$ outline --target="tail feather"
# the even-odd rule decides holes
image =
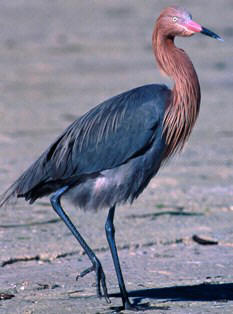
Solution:
[[[46,165],[46,161],[47,151],[40,156],[38,160],[37,160],[12,184],[0,197],[0,207],[12,201],[16,200],[16,198],[21,197],[25,197],[26,200],[29,200],[28,196],[30,191],[35,188],[38,184],[40,184],[45,181],[49,178]]]
[[[0,207],[9,203],[9,201],[13,201],[12,202],[16,201],[17,194],[16,193],[16,184],[17,182],[13,183],[0,197]]]
[[[61,149],[63,146],[59,145],[61,141],[66,134],[66,130],[55,142],[51,144],[31,166],[0,196],[0,207],[12,200],[20,197],[24,197],[28,202],[32,203],[38,198],[49,194],[59,187],[64,176],[66,169],[56,162],[54,154],[58,145]],[[70,172],[72,172],[72,167],[70,167]],[[68,177],[71,177],[70,173]]]

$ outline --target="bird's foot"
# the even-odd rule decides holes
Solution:
[[[100,298],[104,297],[107,303],[111,303],[109,297],[108,298],[108,293],[106,283],[105,275],[101,264],[97,258],[95,258],[93,262],[93,265],[90,267],[81,272],[76,278],[76,280],[83,277],[89,273],[93,271],[95,271],[96,275],[96,284],[97,296]]]
[[[126,303],[124,306],[125,310],[138,311],[146,311],[148,309],[149,303],[139,304]]]
[[[111,307],[111,308],[113,311],[113,313],[117,313],[121,312],[125,310],[137,312],[144,311],[148,310],[149,306],[149,303],[141,304],[133,304],[129,302],[126,302],[123,306],[117,307]]]

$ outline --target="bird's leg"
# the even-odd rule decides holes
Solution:
[[[116,273],[120,290],[123,305],[123,309],[136,310],[138,309],[132,305],[129,300],[127,291],[126,290],[124,281],[120,265],[119,259],[115,242],[115,230],[113,222],[114,218],[115,206],[114,206],[110,208],[107,219],[105,225],[106,236],[108,241],[112,256]]]
[[[105,275],[103,271],[102,266],[100,262],[94,253],[91,249],[87,244],[70,219],[64,211],[61,205],[60,201],[61,197],[69,188],[69,186],[65,186],[54,193],[51,197],[51,202],[52,206],[55,211],[60,217],[69,229],[80,244],[89,258],[93,266],[89,268],[81,273],[79,276],[82,277],[92,271],[95,271],[96,275],[96,280],[97,296],[100,297],[104,296],[108,304],[110,301],[108,297],[107,287],[106,286]],[[102,295],[101,289],[102,287],[103,293]]]

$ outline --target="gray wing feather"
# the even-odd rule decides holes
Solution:
[[[103,170],[113,168],[125,162],[145,149],[152,143],[156,128],[162,125],[162,121],[166,100],[170,92],[166,86],[162,85],[148,85],[137,88],[114,97],[102,103],[94,108],[72,123],[63,133],[18,179],[4,194],[0,199],[0,206],[13,196],[24,196],[31,190],[48,182],[52,181],[55,189],[62,182],[69,181],[69,179],[98,172]]]

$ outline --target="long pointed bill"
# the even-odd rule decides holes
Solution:
[[[186,28],[190,30],[190,31],[202,33],[203,34],[216,39],[221,41],[225,41],[222,38],[215,33],[210,30],[191,20],[186,24]]]
[[[208,28],[202,27],[201,33],[208,36],[216,39],[222,41],[224,41],[223,38],[222,38],[218,35],[210,30],[206,29]]]

